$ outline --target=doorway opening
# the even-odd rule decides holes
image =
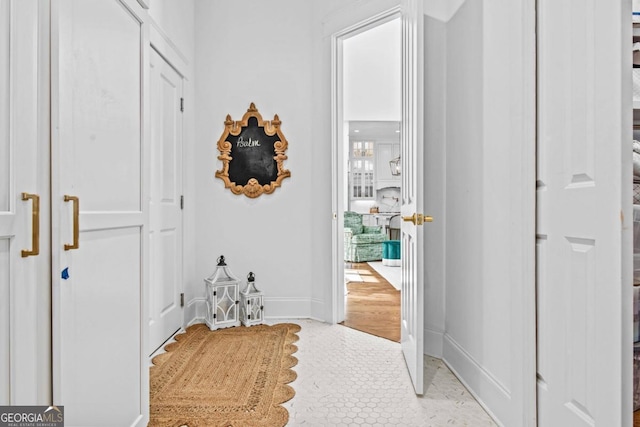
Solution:
[[[401,23],[398,15],[391,15],[342,36],[338,44],[339,115],[338,121],[342,129],[338,134],[338,147],[341,158],[338,162],[337,171],[341,179],[338,198],[339,226],[344,237],[342,250],[338,251],[336,263],[341,266],[343,280],[338,291],[344,294],[343,315],[338,319],[343,325],[400,343],[400,273],[401,259],[399,235],[401,184],[400,132],[401,108]]]

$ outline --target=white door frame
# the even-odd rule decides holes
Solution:
[[[332,323],[342,322],[345,317],[344,266],[343,258],[344,252],[344,230],[343,219],[345,190],[344,169],[345,160],[344,139],[344,124],[343,67],[343,41],[368,30],[402,16],[402,9],[399,1],[396,5],[374,14],[369,17],[336,32],[331,35],[331,53],[332,61],[331,72],[332,96],[331,101],[332,117],[332,210],[333,214],[332,247]]]

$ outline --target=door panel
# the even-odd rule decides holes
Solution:
[[[179,301],[177,305],[175,292],[178,281],[178,277],[176,269],[176,265],[175,261],[178,255],[177,250],[178,244],[175,231],[161,231],[161,241],[160,245],[161,249],[163,263],[161,265],[162,296],[161,313],[166,313],[167,311],[179,306]],[[179,327],[180,323],[174,325]]]
[[[10,117],[9,110],[10,96],[0,96],[0,212],[5,212],[9,210],[9,205],[11,182],[11,175],[10,160],[11,156],[10,145]],[[10,22],[11,13],[9,0],[0,0],[0,93],[5,94],[10,94],[10,33],[11,29]]]
[[[4,349],[0,353],[0,405],[8,405],[10,402],[10,386],[11,382],[10,359],[9,351],[5,351],[11,348],[10,337],[10,326],[11,322],[10,315],[10,255],[10,239],[6,237],[0,239],[0,348]]]
[[[46,93],[46,83],[39,80],[40,63],[40,32],[39,12],[47,6],[36,0],[0,0],[0,178],[0,298],[4,299],[0,305],[0,353],[0,405],[32,405],[48,401],[48,352],[43,355],[41,343],[49,337],[46,304],[42,311],[35,309],[48,300],[49,282],[40,274],[48,269],[46,244],[41,244],[40,255],[22,256],[22,250],[31,250],[34,241],[39,244],[48,231],[42,221],[37,222],[41,229],[40,236],[32,232],[33,203],[22,201],[21,193],[40,194],[42,188],[48,189],[47,171],[41,171],[37,166],[41,162],[48,165],[48,150],[39,150],[39,130],[46,136],[37,111],[41,101],[37,88]],[[41,212],[49,210],[43,198],[40,207]]]
[[[83,211],[139,211],[141,204],[141,184],[140,59],[140,46],[141,32],[140,23],[121,5],[111,0],[105,1],[74,2],[73,7],[74,18],[70,27],[69,54],[60,65],[65,68],[62,78],[66,78],[65,93],[72,94],[69,107],[73,108],[68,136],[75,151],[70,152],[74,193],[81,198]]]
[[[146,425],[148,410],[148,362],[146,356],[146,286],[145,262],[148,255],[147,214],[143,177],[148,164],[143,161],[145,111],[144,54],[149,38],[143,20],[146,15],[136,2],[125,0],[56,0],[52,12],[52,173],[53,273],[54,404],[65,405],[65,421],[68,426]],[[76,226],[79,233],[78,248],[64,247],[73,242]],[[65,202],[65,195],[77,197],[79,208],[76,216],[74,201]]]
[[[10,338],[10,294],[11,283],[10,268],[11,264],[10,250],[12,238],[15,234],[14,215],[10,210],[9,202],[13,181],[10,166],[10,133],[9,96],[1,96],[0,101],[0,348],[4,349],[0,353],[0,405],[8,405],[10,401],[10,356],[9,352],[11,347]],[[9,54],[10,32],[10,0],[0,0],[0,93],[5,94],[10,93],[10,58]]]
[[[182,326],[183,314],[180,298],[182,291],[182,211],[180,205],[180,196],[182,189],[182,114],[180,110],[183,84],[181,76],[152,48],[150,74],[152,112],[151,117],[151,190],[150,205],[151,275],[149,333],[149,353],[153,352],[177,330]]]
[[[621,30],[622,3],[597,0],[581,3],[578,9],[570,2],[538,1],[538,153],[537,212],[538,406],[538,419],[541,426],[561,425],[565,426],[622,425],[621,381],[624,369],[621,364],[622,330],[621,282],[622,272],[622,230],[621,214],[631,202],[631,196],[621,200],[622,164],[621,148],[628,141],[622,141],[621,98],[623,71]]]
[[[401,213],[405,217],[423,213],[423,173],[421,168],[423,151],[422,107],[423,67],[423,35],[422,31],[423,21],[422,2],[411,0],[403,2],[404,12],[402,19],[402,55],[403,59],[402,80],[402,110],[401,141],[402,181],[401,192],[402,200]],[[414,387],[416,394],[423,394],[424,346],[424,273],[422,268],[424,256],[423,224],[419,223],[403,222],[401,228],[401,270],[401,346]]]
[[[181,128],[179,111],[182,83],[181,78],[155,51],[151,54],[156,57],[153,62],[160,61],[157,69],[159,73],[162,98],[159,103],[161,107],[160,114],[162,133],[158,136],[159,150],[161,154],[161,163],[162,167],[160,171],[161,181],[161,202],[177,204],[177,194],[178,166],[176,162],[179,158],[179,145]]]
[[[61,287],[61,300],[73,304],[67,304],[61,327],[63,347],[61,355],[64,369],[73,369],[73,374],[65,376],[61,386],[67,418],[73,417],[67,424],[76,425],[133,425],[140,412],[140,378],[139,362],[141,358],[139,306],[141,302],[139,292],[131,292],[132,279],[141,277],[140,256],[142,235],[139,226],[114,230],[86,231],[81,232],[80,248],[73,256],[74,269],[70,271],[70,276]],[[77,420],[92,420],[81,423]]]

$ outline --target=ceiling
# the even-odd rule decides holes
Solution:
[[[399,141],[400,133],[395,131],[400,130],[400,123],[393,121],[348,121],[350,139],[372,140]],[[360,132],[356,132],[357,129]]]

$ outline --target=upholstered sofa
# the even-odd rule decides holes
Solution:
[[[381,260],[383,247],[382,242],[388,239],[381,226],[364,226],[362,215],[355,212],[348,211],[344,213],[344,260],[351,262],[361,262]]]

